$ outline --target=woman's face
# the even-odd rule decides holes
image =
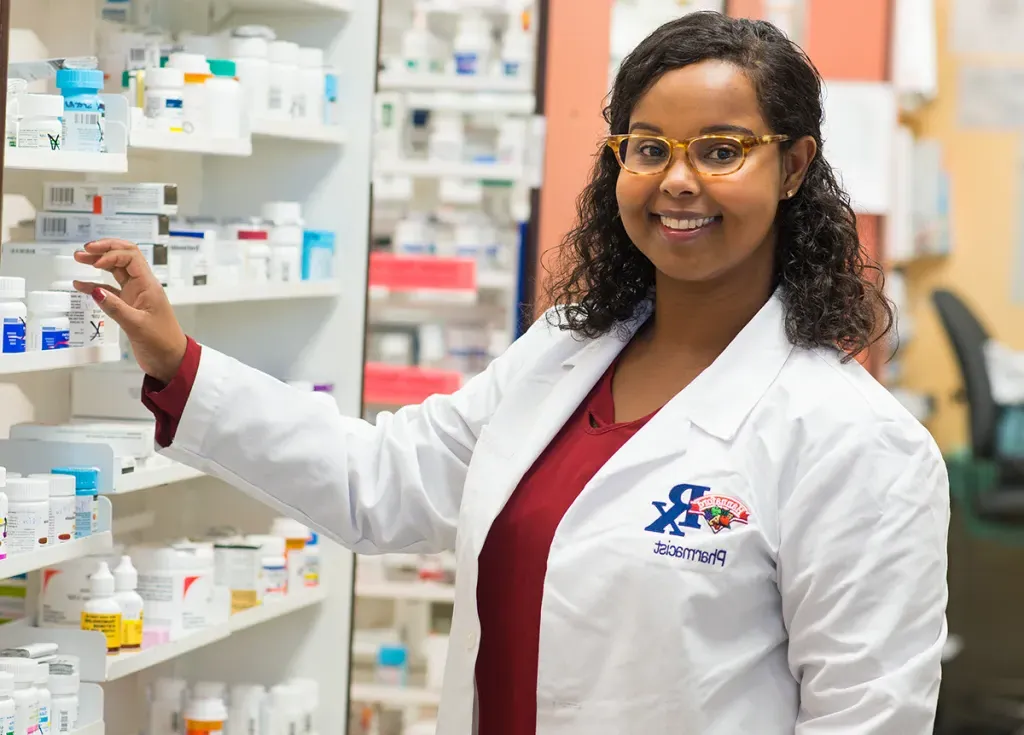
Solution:
[[[772,278],[774,251],[774,221],[779,202],[798,187],[815,150],[813,139],[805,137],[784,154],[777,143],[751,148],[740,170],[724,176],[699,176],[678,148],[668,169],[658,175],[637,175],[621,169],[616,190],[621,219],[628,236],[662,275],[681,282],[708,282],[742,274],[749,278]],[[762,116],[754,87],[740,68],[725,61],[705,61],[665,73],[638,102],[630,117],[629,133],[656,135],[678,140],[716,133],[740,137],[773,134]]]

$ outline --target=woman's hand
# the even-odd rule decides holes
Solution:
[[[85,244],[84,251],[75,252],[75,259],[80,262],[110,272],[121,288],[117,289],[101,283],[74,281],[76,290],[91,295],[102,311],[120,325],[131,344],[138,364],[149,375],[165,383],[173,379],[182,361],[188,340],[179,324],[163,289],[136,245],[122,240],[106,239]]]

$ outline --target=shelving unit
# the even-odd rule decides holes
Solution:
[[[100,173],[125,173],[128,169],[127,156],[123,153],[86,153],[38,150],[31,150],[12,148],[5,152],[4,166],[8,169],[63,172]]]
[[[388,707],[399,708],[421,706],[429,706],[436,707],[440,702],[440,692],[414,687],[401,687],[354,682],[351,687],[350,694],[352,701],[376,704]]]
[[[151,467],[137,467],[133,472],[121,475],[114,480],[114,489],[109,495],[123,495],[134,492],[187,481],[204,477],[204,473],[176,462],[168,462]]]
[[[99,532],[83,539],[72,540],[50,548],[45,548],[32,552],[10,556],[0,562],[0,579],[6,579],[71,560],[105,552],[112,548],[112,533],[108,530]]]
[[[217,156],[247,157],[252,155],[252,144],[250,139],[246,138],[218,140],[199,135],[187,135],[183,133],[168,133],[142,128],[136,128],[131,131],[130,148],[133,150],[158,151],[162,152]]]
[[[343,145],[347,140],[345,129],[337,126],[299,124],[294,122],[284,122],[264,119],[254,121],[251,127],[251,132],[254,137],[261,138],[281,139],[291,141],[330,145]]]
[[[387,71],[379,75],[379,88],[383,91],[421,91],[434,93],[445,92],[512,94],[533,96],[533,82],[529,80],[492,76],[463,76],[452,74],[415,74]]]
[[[199,286],[167,289],[166,293],[172,305],[181,306],[212,304],[225,304],[256,301],[276,301],[281,300],[327,298],[338,296],[341,292],[341,284],[337,281],[300,281],[291,283],[244,284],[234,286]]]
[[[29,351],[22,353],[10,353],[0,354],[0,375],[10,375],[67,369],[99,364],[117,362],[122,358],[119,345],[105,345],[100,347],[88,347],[41,351]]]
[[[365,583],[357,582],[355,590],[358,597],[370,599],[413,600],[453,603],[455,598],[455,590],[453,585],[424,582],[391,582]]]
[[[406,176],[416,178],[450,178],[497,182],[515,182],[523,179],[525,172],[520,166],[495,163],[468,163],[422,160],[398,160],[376,162],[374,171],[376,175],[393,176]]]

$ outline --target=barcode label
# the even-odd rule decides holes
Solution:
[[[42,230],[44,235],[54,235],[63,236],[67,234],[67,219],[62,217],[59,218],[45,217],[42,224]]]
[[[72,114],[72,122],[76,125],[88,125],[92,126],[99,125],[101,117],[99,113],[89,113],[77,112]]]
[[[52,187],[50,190],[50,203],[56,205],[73,205],[75,202],[75,191],[74,187]]]

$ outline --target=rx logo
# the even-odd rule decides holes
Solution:
[[[687,484],[680,484],[672,488],[668,494],[669,502],[659,501],[653,501],[653,506],[658,510],[660,517],[644,529],[647,531],[660,534],[668,533],[673,536],[683,537],[686,533],[680,528],[700,529],[700,520],[703,514],[694,507],[694,503],[710,491],[710,487]]]

